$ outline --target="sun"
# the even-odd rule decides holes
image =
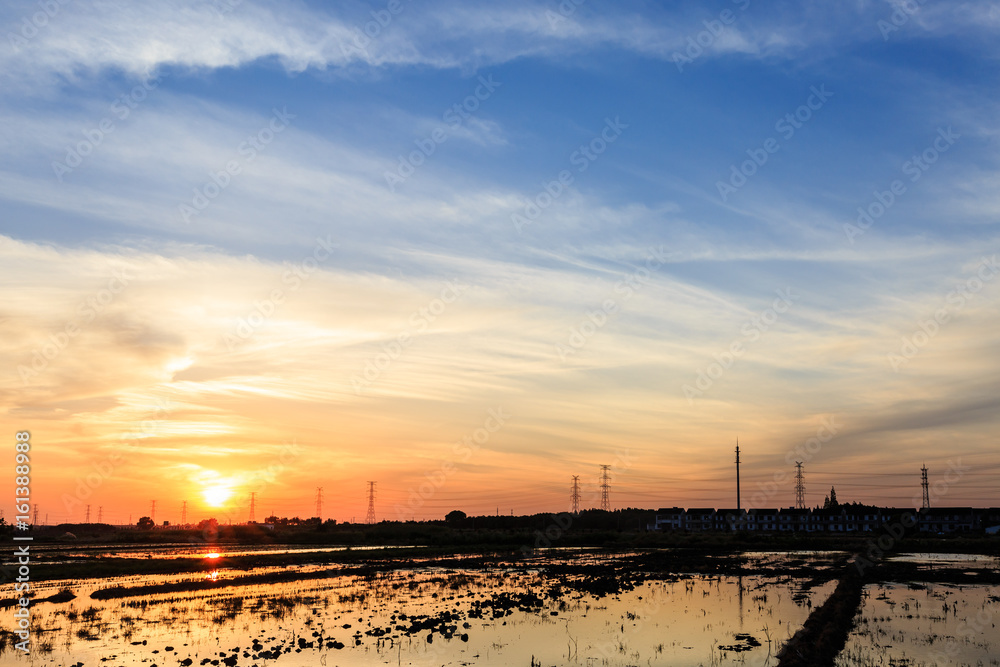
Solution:
[[[232,488],[226,485],[216,484],[218,485],[208,486],[204,488],[202,493],[206,503],[210,506],[215,507],[220,507],[226,503],[233,494]]]

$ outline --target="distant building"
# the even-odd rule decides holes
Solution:
[[[970,507],[945,507],[943,508],[927,508],[920,510],[918,516],[919,528],[920,532],[949,534],[959,532],[970,532],[976,528],[976,516],[974,510]]]
[[[653,525],[653,530],[681,530],[685,529],[685,521],[686,513],[684,509],[679,507],[674,507],[670,508],[662,508],[657,511],[655,521]]]
[[[687,510],[685,517],[685,529],[691,531],[707,531],[715,529],[714,516],[715,518],[715,509],[711,508],[695,508]]]
[[[908,508],[882,508],[841,506],[835,509],[764,508],[747,510],[733,509],[692,508],[687,510],[677,507],[659,509],[648,529],[697,532],[716,531],[722,532],[749,531],[762,533],[799,532],[838,534],[879,531],[886,526],[901,522],[908,527],[914,523],[906,515],[914,517],[919,531],[924,533],[945,534],[985,531],[1000,532],[1000,508],[976,509],[968,507],[934,508],[916,511]]]

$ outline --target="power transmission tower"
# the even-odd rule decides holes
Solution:
[[[375,507],[374,503],[375,499],[375,488],[376,482],[370,480],[368,483],[369,490],[368,491],[368,507],[366,519],[366,524],[376,524],[375,511]]]
[[[103,523],[103,506],[99,506],[99,509],[97,522],[99,523]]]
[[[32,525],[37,527],[38,523],[38,505],[39,504],[35,503],[33,509],[33,520]]]
[[[737,438],[736,451],[736,480],[737,502],[737,509],[740,510],[741,508],[740,476],[740,451]]]
[[[573,483],[571,495],[571,510],[572,514],[577,515],[579,514],[579,503],[580,499],[579,486],[579,476],[575,475],[572,477]]]
[[[181,525],[187,525],[187,501],[182,501],[182,516]]]
[[[609,483],[610,479],[609,474],[610,465],[602,465],[601,484],[601,489],[602,493],[601,500],[601,505],[600,509],[610,512]]]
[[[322,521],[322,495],[323,487],[317,487],[316,508],[316,514],[318,518]]]
[[[88,504],[86,507],[85,521],[86,525],[90,523],[90,510],[91,506]]]
[[[928,474],[928,470],[925,465],[921,468],[922,488],[922,509],[930,509]]]
[[[804,482],[802,470],[803,462],[796,462],[797,471],[796,476],[796,485],[795,489],[796,497],[796,509],[805,509],[805,495]]]
[[[151,503],[151,509],[150,518],[154,526],[155,526],[155,516],[156,500],[152,500]]]
[[[255,523],[255,498],[256,492],[251,492],[250,497],[249,523]]]

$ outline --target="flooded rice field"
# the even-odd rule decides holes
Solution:
[[[754,554],[751,558],[728,559],[718,574],[666,570],[620,556],[579,554],[546,555],[526,563],[474,567],[400,567],[302,580],[153,593],[134,589],[163,581],[163,576],[137,576],[80,582],[52,581],[35,594],[38,599],[69,585],[78,597],[66,603],[39,603],[32,608],[32,653],[25,658],[6,637],[0,659],[2,665],[134,665],[151,666],[322,665],[545,665],[625,666],[630,665],[776,665],[775,653],[834,588],[833,567],[829,554]],[[223,555],[213,560],[220,568],[197,575],[210,580],[228,576]],[[123,597],[93,599],[91,592],[117,586]]]
[[[837,660],[838,667],[890,666],[894,667],[973,666],[1000,665],[1000,586],[969,586],[944,583],[921,583],[913,582],[866,585],[862,605],[846,647]]]

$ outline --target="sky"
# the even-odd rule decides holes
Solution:
[[[377,519],[440,519],[449,511],[515,514],[569,510],[572,476],[579,476],[583,508],[598,506],[601,465],[608,465],[611,507],[735,506],[735,444],[740,442],[743,508],[792,506],[796,462],[802,462],[809,507],[835,486],[839,500],[919,507],[921,466],[927,465],[934,506],[1000,506],[1000,300],[1000,152],[1000,2],[603,2],[580,0],[310,2],[237,0],[137,2],[3,2],[0,54],[0,413],[12,451],[16,431],[32,433],[32,494],[42,522],[169,520],[247,521],[249,515],[314,516],[320,487],[323,519],[364,521],[373,481]]]

